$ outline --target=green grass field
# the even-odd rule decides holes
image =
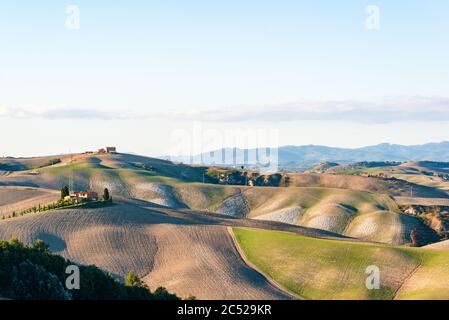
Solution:
[[[362,168],[360,169],[352,169],[332,170],[328,171],[331,173],[335,173],[345,175],[358,175],[366,173],[367,174],[377,174],[380,172],[384,172],[381,170],[385,168]]]
[[[306,299],[413,299],[418,298],[449,299],[449,252],[410,248],[311,238],[283,232],[255,230],[251,229],[235,228],[234,233],[238,243],[249,261],[260,269],[264,273],[288,290]],[[366,268],[372,265],[378,266],[380,270],[380,290],[367,290],[365,283],[367,277]]]

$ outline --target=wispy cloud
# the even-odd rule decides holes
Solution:
[[[224,108],[210,111],[203,111],[173,114],[167,114],[166,117],[174,117],[187,120],[197,120],[223,122],[258,121],[276,122],[305,121],[315,120],[318,121],[346,121],[368,123],[412,122],[433,121],[449,121],[449,98],[429,97],[397,97],[393,98],[387,98],[379,102],[370,102],[346,100],[347,101],[332,101],[320,102],[308,101],[241,108]]]
[[[100,120],[124,120],[134,118],[135,116],[123,112],[111,111],[104,111],[91,109],[75,108],[49,108],[29,107],[15,108],[1,107],[0,105],[0,117],[6,117],[18,119],[29,119],[38,118],[55,120],[62,119]]]
[[[233,107],[228,108],[212,109],[197,111],[148,114],[135,114],[129,111],[106,111],[94,109],[78,108],[16,108],[0,107],[0,117],[7,117],[21,119],[37,118],[50,119],[115,120],[157,119],[185,121],[236,122],[251,121],[266,122],[317,121],[345,121],[363,123],[421,122],[444,121],[449,121],[449,98],[437,97],[425,97],[416,96],[412,97],[390,97],[377,102],[357,101],[353,100],[335,101],[307,101],[237,108]]]

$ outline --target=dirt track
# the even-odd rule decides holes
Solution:
[[[401,197],[395,197],[396,202],[400,205],[411,205],[432,206],[449,206],[449,199],[441,198],[421,198]]]

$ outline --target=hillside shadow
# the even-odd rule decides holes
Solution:
[[[49,249],[53,252],[59,252],[64,251],[67,247],[65,241],[56,235],[44,232],[41,232],[36,236],[35,241],[40,240],[44,241],[49,247]]]

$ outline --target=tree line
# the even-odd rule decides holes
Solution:
[[[8,241],[0,241],[0,297],[21,300],[180,300],[175,294],[169,293],[166,289],[161,287],[152,292],[135,273],[130,272],[123,283],[117,279],[94,266],[79,266],[80,274],[80,285],[78,290],[68,290],[64,285],[67,277],[66,268],[75,264],[69,260],[50,252],[48,247],[41,239],[30,245],[25,245],[16,239]]]

